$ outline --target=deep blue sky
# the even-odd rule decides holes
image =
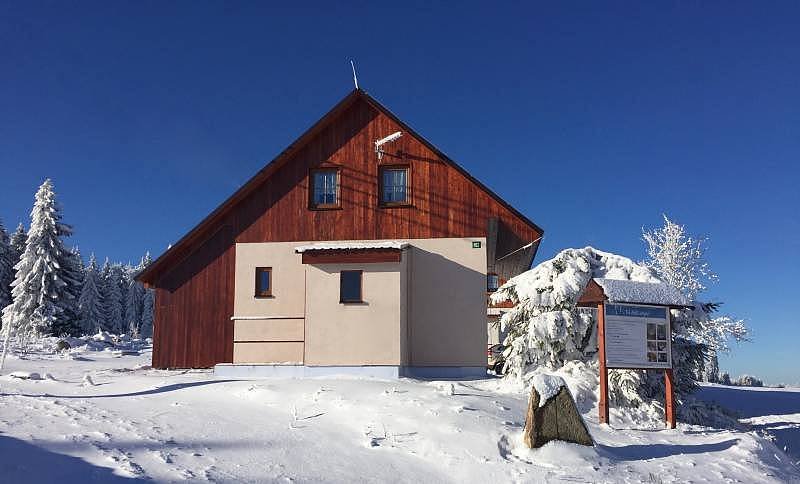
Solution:
[[[708,294],[724,301],[727,312],[749,319],[755,341],[737,348],[721,365],[735,374],[751,372],[773,381],[799,382],[797,293],[800,223],[798,190],[800,141],[800,8],[799,2],[555,2],[551,4],[435,3],[321,3],[289,8],[258,2],[16,2],[0,3],[0,216],[9,229],[27,219],[34,191],[45,177],[52,177],[81,251],[123,261],[136,261],[145,250],[160,254],[353,88],[348,60],[355,58],[361,86],[547,231],[537,261],[545,260],[562,248],[590,245],[639,259],[644,256],[641,227],[660,225],[662,212],[711,239],[710,259],[721,280]]]

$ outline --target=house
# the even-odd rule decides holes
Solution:
[[[484,373],[486,362],[487,288],[529,269],[544,231],[487,188],[365,92],[357,88],[140,274],[137,279],[155,290],[153,366],[159,368],[214,367],[221,375],[316,374],[341,371],[388,376],[407,374],[453,376]]]

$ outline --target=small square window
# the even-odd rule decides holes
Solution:
[[[268,297],[272,296],[271,267],[257,267],[255,271],[255,297]]]
[[[497,274],[489,273],[487,276],[487,292],[496,292],[499,287],[499,277]]]
[[[398,205],[406,205],[410,203],[410,198],[408,182],[409,174],[409,170],[408,166],[385,166],[380,168],[380,203],[385,206]]]
[[[341,271],[340,276],[340,303],[358,303],[362,302],[362,271],[358,270],[352,270],[348,271]]]
[[[323,168],[310,171],[310,206],[313,208],[338,208],[340,205],[339,169],[335,168]]]

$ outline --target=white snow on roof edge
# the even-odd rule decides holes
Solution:
[[[356,241],[334,242],[322,242],[302,245],[295,248],[295,253],[301,253],[314,250],[354,250],[377,249],[393,249],[402,250],[409,246],[406,241]]]
[[[674,287],[665,283],[655,283],[616,279],[594,278],[595,282],[602,287],[605,294],[609,302],[650,304],[672,306],[687,306],[692,305],[690,301]]]

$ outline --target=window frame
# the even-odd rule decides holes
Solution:
[[[334,210],[341,209],[341,167],[336,165],[323,165],[309,170],[308,183],[308,207],[312,210]],[[318,204],[314,202],[315,186],[315,174],[322,172],[331,172],[335,172],[336,180],[335,203],[331,204]]]
[[[340,295],[339,300],[340,304],[361,304],[364,302],[363,297],[363,270],[340,270]],[[343,273],[357,273],[359,282],[359,292],[358,299],[344,299],[343,288],[344,282]]]
[[[269,298],[273,297],[273,286],[272,267],[266,267],[260,266],[255,268],[255,274],[254,297],[257,298]],[[268,287],[266,291],[259,291],[260,275],[265,272],[268,273]]]
[[[410,164],[400,164],[389,163],[378,165],[378,201],[380,207],[408,207],[412,205],[412,192],[411,181],[412,173]],[[402,202],[395,202],[385,201],[383,197],[384,193],[384,177],[383,175],[385,170],[405,170],[406,174],[406,200]]]
[[[487,293],[493,293],[497,291],[501,285],[500,278],[498,274],[493,272],[489,272],[486,276],[486,287]],[[489,283],[490,279],[493,275],[497,280],[497,287],[493,289],[490,288]]]

